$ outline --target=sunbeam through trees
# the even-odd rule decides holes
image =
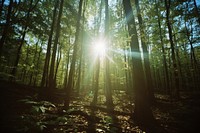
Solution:
[[[88,133],[99,132],[108,133],[131,132],[138,133],[142,132],[151,133],[171,133],[194,132],[198,131],[198,124],[200,109],[200,25],[200,2],[196,0],[185,0],[179,1],[167,0],[57,0],[0,0],[0,71],[1,117],[0,132],[75,132]]]

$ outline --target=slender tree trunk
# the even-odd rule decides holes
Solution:
[[[66,88],[67,87],[68,77],[69,66],[70,58],[70,47],[67,53],[67,56],[66,69],[64,83],[64,88]]]
[[[97,69],[96,70],[94,81],[94,99],[93,97],[92,105],[96,106],[97,102],[98,93],[99,87],[99,80],[100,66],[100,57],[97,57],[97,61],[96,66]]]
[[[26,81],[27,77],[26,79],[27,73],[27,66],[28,66],[29,66],[28,59],[29,59],[29,55],[30,51],[29,50],[30,46],[31,45],[27,44],[26,52],[26,56],[25,59],[24,64],[28,65],[26,66],[25,66],[23,70],[22,71],[23,75],[22,78],[22,82],[25,83],[26,83]]]
[[[50,93],[51,93],[55,87],[56,83],[55,75],[54,70],[55,72],[55,66],[56,54],[58,45],[58,41],[60,34],[61,25],[60,24],[63,10],[64,0],[61,0],[60,6],[59,9],[59,13],[56,28],[57,26],[56,33],[54,43],[52,56],[51,61],[50,71],[49,78],[49,85],[50,91],[49,89]]]
[[[57,83],[56,81],[58,72],[58,67],[59,69],[60,62],[62,58],[62,52],[61,47],[60,45],[57,53],[57,59],[55,71],[54,78],[54,82],[53,80],[54,84],[53,82],[54,87],[56,87]]]
[[[158,87],[156,75],[156,67],[154,66],[152,67],[153,75],[153,80],[155,89],[159,88]]]
[[[70,67],[69,75],[68,76],[68,80],[67,87],[65,89],[66,93],[66,97],[64,103],[65,101],[64,105],[67,110],[69,108],[70,96],[72,89],[73,85],[73,81],[75,73],[75,65],[77,57],[78,46],[79,36],[80,31],[80,27],[81,23],[80,25],[82,10],[82,6],[83,0],[80,0],[79,4],[79,8],[77,21],[76,28],[75,40],[74,45],[72,60]]]
[[[0,17],[1,19],[1,15],[4,13],[2,13],[5,0],[3,0],[1,1],[0,12]]]
[[[126,86],[126,90],[128,94],[130,91],[129,79],[128,74],[129,74],[128,71],[129,68],[128,63],[127,56],[126,47],[125,45],[124,52],[124,58],[125,66],[124,64],[125,70],[125,76]]]
[[[79,53],[81,54],[80,57],[79,66],[78,71],[78,75],[77,79],[78,77],[77,84],[77,96],[79,96],[81,86],[81,82],[82,78],[81,80],[81,75],[82,61],[82,52]],[[82,45],[82,44],[81,43],[81,45]],[[81,49],[81,51],[82,51],[82,50]]]
[[[145,76],[142,64],[141,53],[139,46],[138,38],[136,28],[135,20],[132,9],[131,5],[130,0],[123,0],[123,4],[125,12],[126,18],[127,23],[128,27],[129,36],[131,36],[131,52],[133,53],[132,55],[138,54],[138,56],[132,56],[133,69],[134,83],[135,104],[134,118],[139,125],[147,126],[153,124],[154,124],[155,119],[154,118],[148,102],[147,92],[148,90],[146,85]]]
[[[195,11],[196,15],[198,18],[198,22],[200,25],[200,13],[199,13],[197,5],[196,0],[193,0]]]
[[[0,59],[1,61],[1,57],[3,46],[4,44],[9,30],[8,30],[10,25],[10,21],[11,17],[13,4],[13,0],[10,0],[9,6],[8,7],[8,11],[6,19],[6,23],[4,28],[3,31],[0,41]],[[5,1],[2,1],[2,5],[4,2]],[[3,9],[3,6],[2,7]]]
[[[98,97],[99,83],[100,66],[100,55],[98,55],[95,63],[96,66],[94,70],[96,70],[94,73],[93,83],[94,93],[93,101],[92,101],[91,105],[96,106],[96,105],[98,101]],[[100,19],[96,20],[96,24],[97,28],[96,26],[97,32],[96,30],[97,34],[98,35],[99,35],[99,31],[101,23],[102,16],[102,12],[101,14],[102,10],[103,0],[101,0],[100,7],[98,14],[99,15],[98,18]]]
[[[30,76],[29,85],[31,86],[32,85],[32,81],[34,73],[35,73],[36,69],[35,66],[36,68],[36,63],[35,63],[37,55],[38,49],[39,38],[38,40],[35,45],[37,45],[35,47],[35,51],[32,64],[33,64],[34,68],[33,69],[31,73],[30,71]]]
[[[51,53],[51,48],[53,35],[54,29],[56,18],[57,9],[59,4],[59,0],[56,0],[56,2],[54,8],[52,21],[51,28],[49,35],[48,41],[47,50],[45,61],[44,68],[43,67],[43,72],[41,84],[41,87],[45,87],[47,84],[48,73],[49,69],[49,65]]]
[[[170,94],[169,89],[170,91],[169,81],[169,77],[167,63],[165,50],[163,41],[163,37],[161,28],[161,24],[160,15],[158,10],[159,6],[159,1],[156,1],[156,8],[158,15],[157,13],[158,18],[158,22],[159,32],[160,41],[161,41],[162,54],[164,67],[164,70],[166,82],[165,90],[166,89],[168,94]]]
[[[10,77],[10,81],[14,81],[12,80],[16,78],[15,76],[16,76],[17,67],[19,62],[21,51],[21,49],[23,45],[26,33],[26,31],[27,27],[25,27],[23,34],[22,40],[17,50],[17,54],[16,59],[14,65],[14,66],[11,73],[12,77]]]
[[[179,83],[178,70],[175,54],[175,44],[174,44],[172,31],[170,19],[170,12],[171,0],[165,0],[166,16],[166,20],[168,29],[169,39],[170,39],[171,51],[172,56],[171,59],[172,57],[173,69],[174,79],[175,79],[174,98],[179,98]]]
[[[189,35],[193,32],[192,23],[191,26],[191,30],[188,29],[186,19],[185,22],[185,26],[187,38],[190,46],[190,61],[192,72],[191,71],[192,75],[193,85],[194,85],[193,87],[197,89],[198,88],[198,84],[197,84],[199,80],[198,77],[199,76],[196,76],[198,72],[198,64],[197,62],[195,53],[193,44],[193,40],[191,36]]]
[[[21,43],[20,41],[20,46],[18,47],[16,60],[15,61],[14,66],[11,73],[12,76],[10,77],[10,81],[13,81],[14,78],[16,78],[16,74],[19,62],[19,61],[21,54],[21,49],[24,43],[25,38],[27,31],[29,25],[28,25],[30,20],[28,19],[30,19],[30,15],[31,11],[35,8],[39,1],[39,0],[37,1],[35,5],[33,5],[33,0],[30,1],[30,6],[27,12],[26,21],[24,29],[22,36]]]
[[[42,41],[40,48],[40,52],[39,50],[37,61],[36,68],[34,68],[38,71],[35,72],[34,78],[35,76],[33,86],[36,86],[37,85],[37,81],[39,80],[37,80],[39,72],[38,69],[39,71],[39,66],[41,59],[40,59],[43,48],[42,47],[43,43],[42,45],[43,42]]]
[[[190,45],[190,50],[191,50],[190,54],[191,60],[191,64],[197,65],[197,62],[195,54],[193,45],[193,41],[190,37],[190,32],[187,26],[187,24],[186,19],[184,23],[185,26],[187,38]],[[193,31],[191,28],[191,33]]]
[[[84,44],[84,32],[85,18],[86,2],[85,0],[83,4],[83,8],[82,19],[83,17],[82,22],[82,26],[81,30],[82,28],[81,37],[81,42],[80,40],[81,43],[80,54],[79,69],[78,67],[79,71],[78,69],[78,74],[77,89],[77,96],[79,96],[81,88],[81,84],[83,79],[81,75],[82,75],[82,68],[84,61],[83,63],[83,58]]]
[[[22,36],[21,43],[20,41],[20,46],[19,46],[17,51],[17,55],[14,66],[11,73],[12,77],[10,77],[10,81],[12,81],[14,77],[15,78],[16,78],[16,74],[18,66],[19,61],[21,54],[21,50],[24,43],[25,37],[27,32],[29,20],[30,18],[30,13],[32,9],[33,0],[31,0],[29,10],[28,10],[26,18],[26,22]]]
[[[105,61],[105,86],[106,96],[106,100],[107,108],[110,110],[112,110],[113,106],[112,95],[112,89],[110,75],[110,69],[109,60],[106,56]],[[109,49],[110,42],[109,44],[110,41],[109,36],[109,13],[108,4],[108,0],[105,0],[105,37],[107,41],[106,44]],[[109,52],[107,48],[106,53],[109,57]]]
[[[140,9],[138,0],[135,0],[135,3],[137,11],[137,15],[139,23],[141,38],[141,43],[143,51],[144,59],[145,72],[147,80],[148,89],[148,93],[149,99],[151,104],[154,104],[155,102],[155,98],[153,88],[154,88],[152,80],[150,65],[149,58],[149,52],[148,52],[145,40],[145,34],[143,26],[143,22]]]
[[[180,85],[182,85],[182,89],[184,87],[183,84],[183,80],[184,76],[183,75],[181,63],[179,54],[179,50],[177,47],[176,52],[176,54],[178,67],[179,72],[180,76],[179,79],[180,79],[179,83],[180,81]],[[175,35],[174,38],[176,38]]]

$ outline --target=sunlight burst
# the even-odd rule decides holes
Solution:
[[[106,48],[105,41],[103,40],[96,40],[98,41],[94,42],[93,49],[94,54],[100,56],[101,57],[105,56],[106,52]]]

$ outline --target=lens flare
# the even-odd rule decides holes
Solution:
[[[102,40],[98,40],[94,42],[93,49],[94,54],[95,54],[101,57],[105,56],[106,52],[106,46],[104,41]]]

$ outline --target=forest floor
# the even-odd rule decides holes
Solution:
[[[134,103],[131,102],[129,97],[122,91],[116,93],[113,97],[113,101],[115,105],[114,109],[115,110],[111,112],[106,109],[105,103],[105,97],[102,95],[99,96],[98,106],[91,106],[90,104],[92,97],[91,93],[83,98],[74,98],[70,104],[70,109],[66,111],[62,109],[63,105],[62,103],[51,103],[47,101],[37,101],[36,97],[37,89],[32,87],[0,81],[0,98],[1,114],[0,133],[7,132],[47,132],[51,133],[78,132],[86,132],[90,133],[94,132],[105,133],[103,132],[114,133],[122,132],[131,133],[142,133],[143,131],[141,127],[137,126],[134,122],[131,117],[133,113]],[[160,94],[156,94],[157,103],[152,109],[155,117],[158,123],[162,127],[162,131],[168,133],[176,133],[193,132],[198,131],[198,125],[200,118],[200,92],[187,92],[181,93],[181,99],[178,101],[170,102],[169,98],[165,95]],[[162,132],[159,129],[158,132]]]

